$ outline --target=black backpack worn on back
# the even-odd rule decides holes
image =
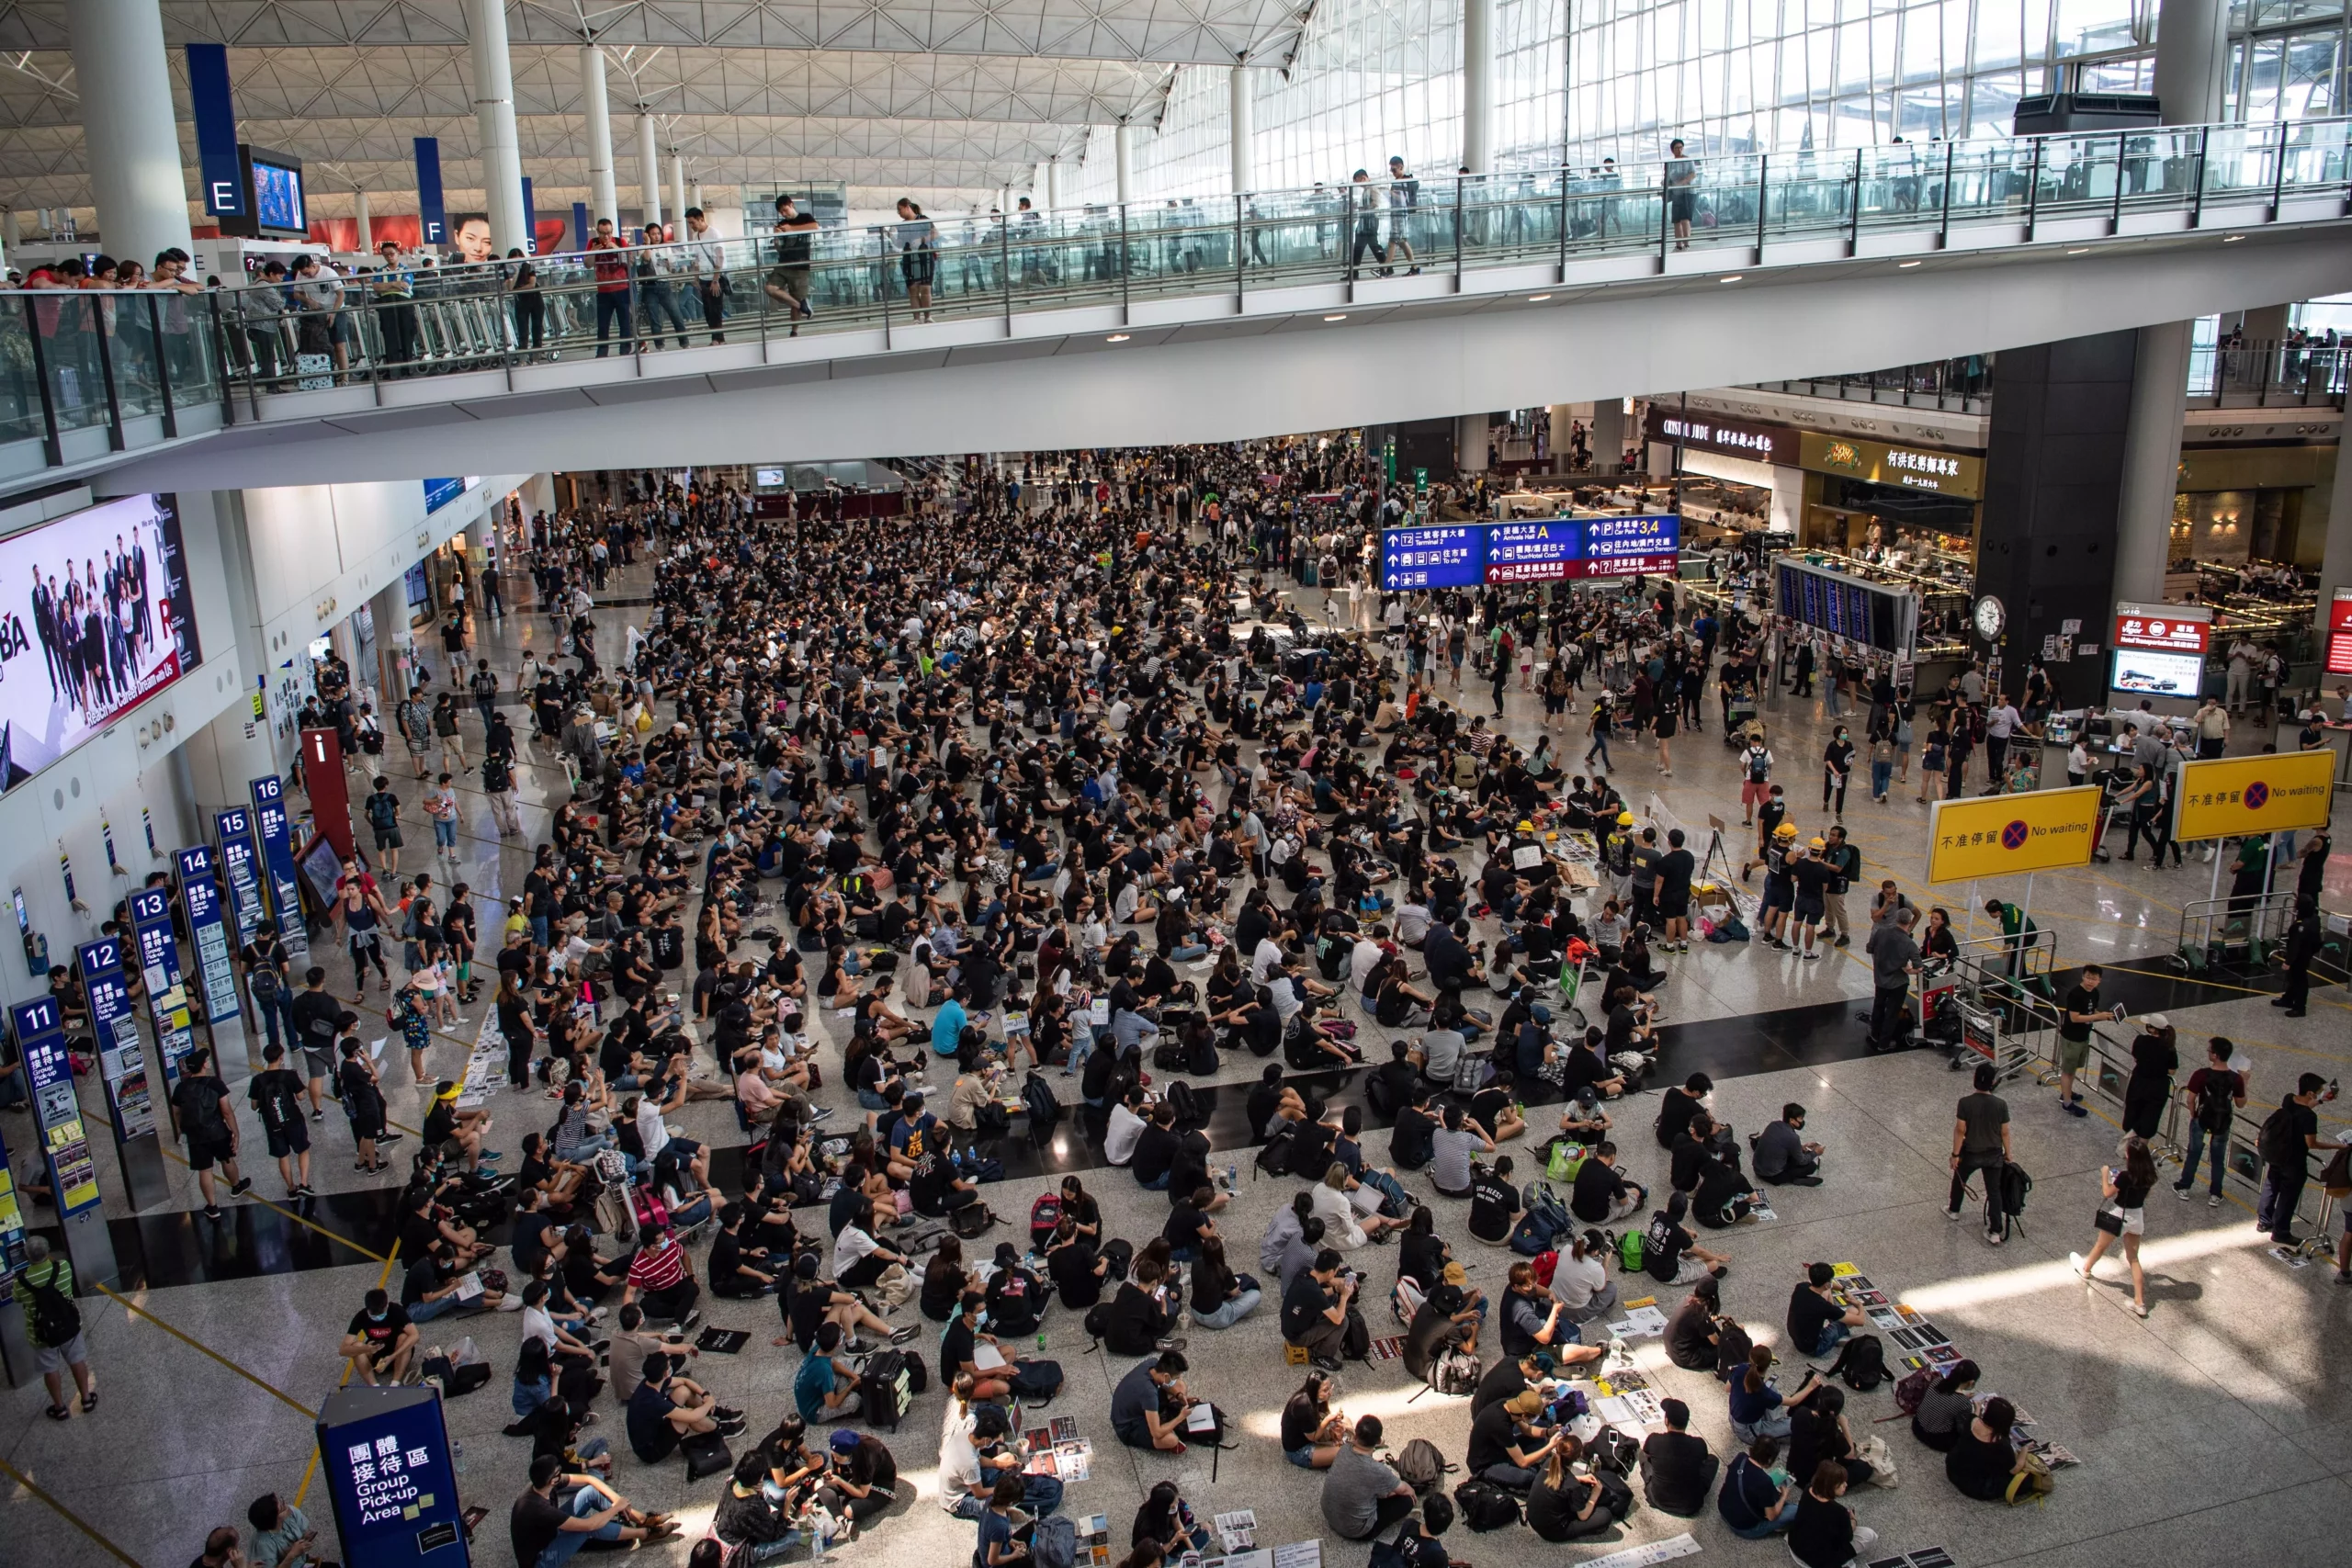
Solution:
[[[1719,1380],[1727,1382],[1745,1374],[1748,1367],[1753,1346],[1752,1338],[1743,1325],[1727,1318],[1719,1320],[1716,1374]]]
[[[37,1284],[29,1279],[29,1271],[21,1277],[34,1297],[30,1325],[40,1345],[51,1348],[63,1347],[82,1331],[82,1318],[77,1305],[57,1286],[58,1268],[52,1260],[47,1280]]]

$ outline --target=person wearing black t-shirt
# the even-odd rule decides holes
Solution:
[[[1508,1156],[1498,1158],[1491,1168],[1474,1165],[1468,1227],[1474,1237],[1491,1246],[1502,1246],[1509,1238],[1515,1216],[1521,1207],[1518,1191],[1510,1179],[1514,1166]]]
[[[729,1202],[719,1208],[718,1225],[707,1263],[708,1283],[714,1295],[733,1298],[754,1297],[772,1292],[776,1287],[775,1275],[755,1265],[765,1264],[768,1256],[764,1248],[745,1247],[742,1235],[746,1213],[741,1202]]]
[[[1823,856],[1826,841],[1815,837],[1803,850],[1792,851],[1788,869],[1794,886],[1793,917],[1802,932],[1801,952],[1804,959],[1818,961],[1818,931],[1826,914],[1827,890],[1838,878]]]
[[[1605,1141],[1597,1145],[1579,1168],[1571,1187],[1570,1211],[1578,1218],[1595,1225],[1612,1223],[1636,1212],[1646,1201],[1646,1190],[1624,1176],[1616,1165],[1617,1150],[1613,1142]]]
[[[1790,1343],[1800,1356],[1826,1356],[1866,1321],[1860,1307],[1844,1307],[1832,1299],[1831,1289],[1836,1276],[1833,1266],[1826,1262],[1809,1263],[1805,1280],[1793,1289],[1787,1316]]]
[[[1429,1164],[1434,1154],[1434,1139],[1439,1122],[1428,1108],[1429,1090],[1417,1087],[1415,1102],[1399,1111],[1393,1128],[1390,1153],[1392,1163],[1401,1170],[1419,1169]]]
[[[1470,1475],[1515,1491],[1524,1491],[1535,1483],[1562,1431],[1543,1423],[1544,1399],[1532,1388],[1483,1409],[1471,1422],[1464,1467]]]
[[[1035,1333],[1046,1304],[1045,1290],[1035,1276],[1021,1265],[1013,1242],[999,1243],[994,1257],[995,1267],[985,1291],[988,1319],[993,1330],[1006,1339],[1018,1341]]]
[[[1170,1172],[1180,1146],[1172,1104],[1163,1100],[1154,1107],[1151,1119],[1139,1136],[1130,1168],[1138,1184],[1148,1190],[1167,1190]]]

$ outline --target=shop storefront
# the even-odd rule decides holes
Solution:
[[[1976,527],[1983,488],[1984,460],[1975,455],[1806,431],[1801,434],[1798,461],[1810,479],[1802,539],[1809,547],[1848,553],[1930,577],[1963,580],[1973,575]]]
[[[1682,512],[1700,544],[1724,542],[1724,536],[1767,531],[1793,536],[1804,504],[1804,477],[1797,463],[1801,433],[1792,427],[1746,422],[1652,403],[1644,429],[1651,472],[1677,476]]]
[[[2172,528],[2172,559],[2233,569],[2256,564],[2291,565],[2308,570],[2319,567],[2325,529],[2325,512],[2336,458],[2336,447],[2318,445],[2183,449]]]

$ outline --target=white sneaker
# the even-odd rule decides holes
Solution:
[[[2089,1282],[2091,1276],[2084,1265],[2083,1257],[2079,1252],[2070,1252],[2067,1257],[2070,1269],[2079,1280]]]
[[[1962,1210],[1947,1210],[1944,1214],[1948,1221],[1957,1223],[1962,1218]]]
[[[2223,1200],[2219,1193],[2208,1195],[2207,1206],[2211,1209],[2217,1209],[2222,1205]]]

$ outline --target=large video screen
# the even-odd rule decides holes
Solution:
[[[262,229],[297,233],[307,233],[307,222],[300,169],[268,163],[255,157],[252,164],[255,220]]]
[[[202,660],[198,629],[193,617],[180,525],[172,496],[148,494],[116,500],[0,540],[0,789],[12,788],[110,724],[119,714],[178,679]]]
[[[2175,696],[2193,700],[2199,695],[2204,662],[2201,654],[2162,652],[2139,649],[2120,649],[2113,650],[2110,687],[2116,693],[2138,695]]]

